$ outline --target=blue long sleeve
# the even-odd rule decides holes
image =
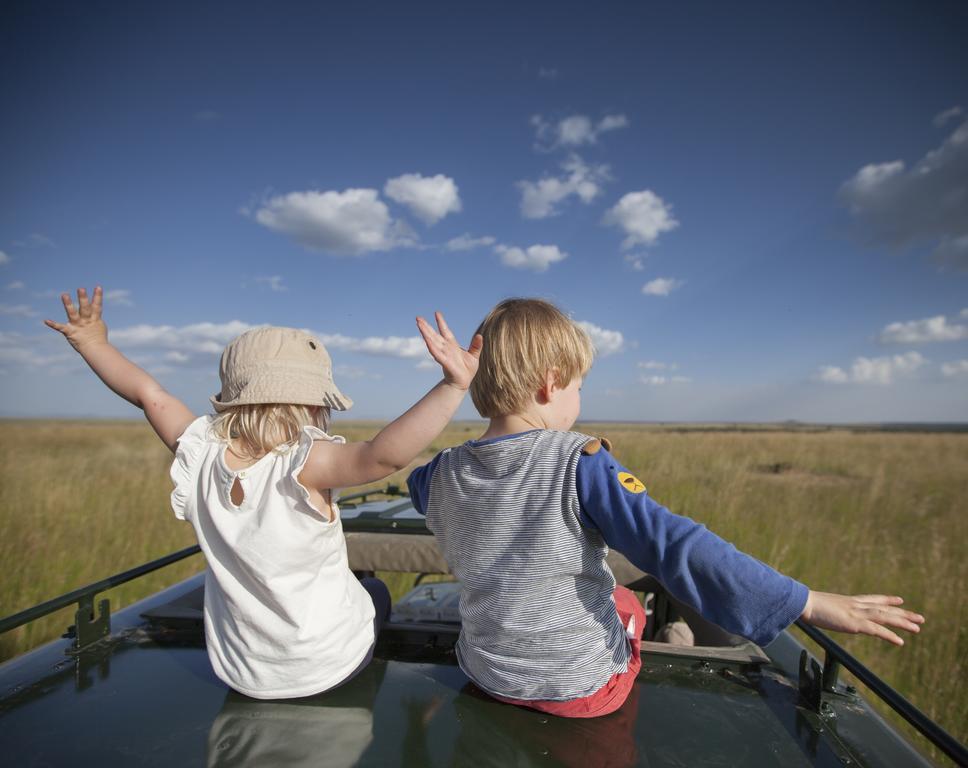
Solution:
[[[778,572],[756,559],[737,550],[733,545],[710,532],[705,526],[673,513],[650,498],[644,487],[605,449],[580,457],[577,470],[577,487],[583,525],[598,529],[609,546],[623,554],[640,569],[656,577],[672,595],[728,631],[748,638],[762,646],[770,642],[802,613],[808,594],[806,586]]]

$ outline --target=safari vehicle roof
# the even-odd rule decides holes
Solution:
[[[202,574],[114,614],[109,635],[78,651],[70,639],[61,639],[0,666],[0,760],[15,765],[260,765],[392,766],[397,765],[754,766],[921,766],[930,764],[855,693],[839,684],[830,691],[809,690],[810,673],[800,674],[801,645],[787,632],[765,649],[752,646],[678,648],[658,643],[645,643],[642,670],[626,705],[611,716],[590,720],[566,720],[495,702],[476,692],[456,664],[453,649],[460,626],[452,623],[391,621],[380,637],[373,663],[358,677],[336,690],[299,700],[257,701],[232,692],[212,674],[201,628]],[[431,536],[421,536],[423,524],[407,501],[389,500],[344,507],[344,527],[353,570],[393,570],[430,573],[447,572]],[[619,582],[644,586],[643,575],[621,558],[610,560]]]

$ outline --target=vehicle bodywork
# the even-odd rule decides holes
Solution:
[[[789,631],[763,650],[706,623],[667,597],[659,584],[619,557],[609,556],[618,581],[647,594],[651,615],[646,637],[674,613],[683,615],[696,632],[696,647],[644,642],[643,666],[628,702],[615,714],[591,720],[567,720],[496,702],[477,690],[457,666],[453,649],[460,629],[451,614],[414,619],[417,597],[404,602],[380,636],[373,661],[361,675],[331,692],[296,700],[258,701],[230,691],[211,671],[204,644],[201,607],[202,573],[111,616],[109,630],[97,622],[90,597],[84,598],[73,637],[58,640],[0,666],[0,754],[7,763],[21,765],[129,765],[526,766],[537,765],[596,766],[922,766],[931,764],[851,688],[835,682],[835,668],[828,660],[826,686],[821,666]],[[407,499],[370,501],[364,496],[358,505],[344,504],[343,516],[351,567],[358,572],[386,571],[447,573],[439,552]]]

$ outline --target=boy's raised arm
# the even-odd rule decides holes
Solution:
[[[736,548],[700,524],[673,513],[650,498],[643,485],[627,486],[618,481],[618,475],[628,471],[605,450],[591,456],[582,456],[578,465],[577,485],[583,523],[599,530],[608,546],[626,555],[636,566],[660,580],[671,594],[726,630],[765,646],[799,617],[816,626],[842,632],[869,634],[901,646],[904,642],[889,627],[917,633],[924,617],[901,608],[902,598],[879,595],[847,596],[813,591]]]
[[[447,425],[463,399],[477,370],[484,339],[476,334],[467,350],[463,349],[447,325],[442,314],[437,311],[435,315],[439,333],[422,317],[417,317],[417,325],[430,353],[443,369],[443,379],[406,412],[388,425],[370,441],[346,444],[316,443],[300,476],[300,481],[318,489],[348,487],[378,480],[404,467],[418,455]]]
[[[86,290],[82,287],[77,290],[78,305],[74,305],[68,292],[61,295],[67,318],[67,323],[59,323],[49,319],[44,321],[47,326],[61,333],[105,384],[118,395],[143,410],[148,421],[165,444],[174,452],[178,439],[195,417],[182,402],[170,394],[149,374],[129,360],[108,341],[107,328],[102,318],[103,292],[101,286],[96,286],[93,300],[89,300]]]

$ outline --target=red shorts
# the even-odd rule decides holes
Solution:
[[[593,718],[609,714],[620,708],[630,694],[637,675],[641,668],[641,640],[646,620],[644,609],[632,591],[622,586],[616,586],[613,593],[616,609],[624,627],[629,628],[630,620],[635,620],[628,637],[631,651],[627,670],[613,675],[600,689],[585,697],[561,701],[522,700],[490,695],[500,701],[525,707],[562,717],[575,718]]]

